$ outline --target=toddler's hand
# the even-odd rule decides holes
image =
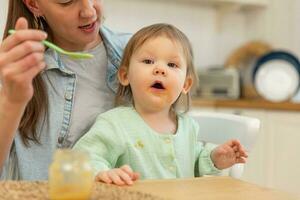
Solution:
[[[133,183],[133,181],[135,181],[139,179],[139,174],[133,171],[130,166],[126,165],[121,166],[123,167],[113,169],[106,171],[99,172],[96,177],[95,180],[110,184],[112,183],[118,185],[132,185]]]
[[[237,163],[245,163],[248,156],[239,141],[235,140],[231,140],[217,147],[213,150],[211,154],[211,158],[215,166],[219,169],[225,169]]]

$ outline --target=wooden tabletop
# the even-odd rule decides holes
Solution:
[[[95,183],[92,194],[91,200],[161,200],[167,199],[180,200],[195,200],[199,199],[204,200],[280,200],[300,200],[300,198],[284,192],[265,188],[252,184],[228,177],[200,177],[202,178],[167,180],[150,180],[138,181],[132,186],[123,186],[123,187],[101,183]],[[48,187],[48,183],[45,181],[42,182],[38,181],[28,182],[30,181],[0,181],[0,200],[20,200],[24,199],[37,200],[49,200]]]
[[[143,192],[158,196],[164,198],[178,200],[193,200],[197,199],[206,200],[272,200],[295,200],[300,198],[284,192],[265,188],[236,179],[229,177],[203,177],[199,178],[189,179],[165,180],[152,180],[142,181],[138,182],[128,189]]]
[[[228,100],[219,100],[207,99],[195,98],[196,97],[192,98],[192,105],[195,107],[206,107],[227,108],[241,108],[258,109],[275,110],[296,111],[300,111],[300,103],[286,102],[281,102],[277,103],[268,101],[261,99],[248,99]]]
[[[0,200],[49,200],[48,185],[48,181],[0,181]],[[137,191],[132,191],[127,188],[129,187],[122,187],[114,185],[105,184],[98,182],[94,184],[92,194],[90,200],[163,200],[163,198],[143,192]],[[58,199],[61,200],[84,200],[82,199],[77,199],[71,198],[73,199],[67,198],[69,199]]]

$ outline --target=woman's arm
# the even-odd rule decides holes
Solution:
[[[5,97],[3,97],[1,90],[0,93],[0,144],[0,173],[7,155],[10,149],[16,131],[17,131],[19,124],[20,121],[25,108],[26,104],[24,105],[20,104],[20,105],[10,103]]]
[[[14,137],[27,104],[33,96],[33,88],[32,81],[39,72],[44,69],[45,65],[43,57],[44,55],[44,47],[41,42],[48,36],[44,32],[35,30],[29,30],[27,20],[21,17],[17,22],[15,28],[17,32],[7,37],[0,45],[0,77],[1,81],[0,98],[0,169],[2,169],[4,161],[7,156]]]

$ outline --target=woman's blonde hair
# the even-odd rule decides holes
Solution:
[[[48,112],[48,99],[46,87],[44,82],[40,74],[33,79],[34,95],[27,105],[18,128],[23,142],[27,146],[29,146],[29,141],[32,141],[39,144],[39,137],[37,131],[36,132],[38,122],[46,117]],[[48,40],[52,38],[51,35],[51,30],[44,19],[45,18],[39,17],[35,17],[33,13],[26,7],[22,0],[9,0],[8,8],[8,12],[6,24],[4,33],[3,38],[4,40],[8,35],[8,30],[13,29],[17,21],[20,17],[24,17],[27,19],[29,28],[32,29],[42,29],[48,33]]]
[[[147,41],[155,38],[160,36],[164,36],[177,43],[182,47],[184,54],[187,66],[187,70],[186,77],[192,77],[193,83],[197,83],[197,78],[193,61],[193,56],[192,47],[189,40],[184,33],[174,26],[169,24],[161,23],[157,23],[159,24],[154,24],[143,28],[133,35],[129,41],[124,51],[123,57],[121,63],[120,68],[124,68],[127,72],[130,64],[130,60],[133,54]],[[130,85],[124,86],[119,83],[119,85],[115,101],[116,106],[122,105],[130,103],[134,104],[132,97],[132,93],[131,90]],[[183,102],[183,111],[185,112],[189,110],[190,104],[190,100],[191,96],[189,91],[186,95],[180,94],[179,98],[175,102],[172,106],[173,110],[178,106],[178,102]],[[183,98],[185,95],[185,99]]]

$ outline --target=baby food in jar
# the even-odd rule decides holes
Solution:
[[[86,200],[90,199],[93,183],[93,174],[91,166],[89,161],[89,157],[87,153],[76,150],[66,149],[58,149],[54,155],[53,161],[49,169],[49,195],[51,200]]]

